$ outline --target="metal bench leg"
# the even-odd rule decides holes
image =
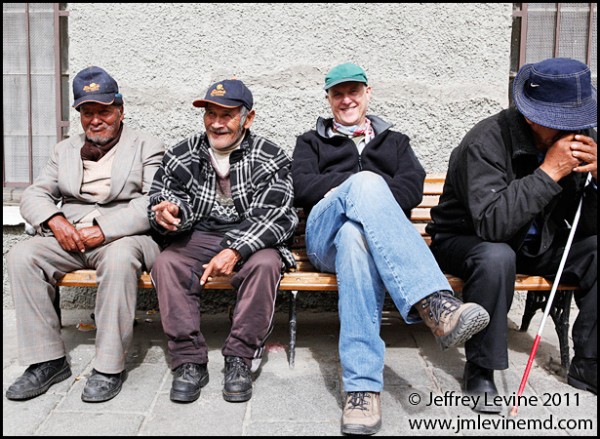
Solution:
[[[60,327],[62,328],[61,310],[60,305],[60,287],[56,285],[55,290],[55,296],[53,302],[53,306],[55,310],[58,317]]]
[[[295,291],[290,291],[289,300],[289,333],[290,337],[289,348],[289,367],[294,369],[295,363],[295,350],[296,342],[297,326],[296,303],[296,299],[298,291],[294,290]]]
[[[520,328],[520,332],[525,332],[528,330],[530,323],[536,312],[540,309],[544,309],[546,305],[548,296],[548,292],[542,291],[528,291],[527,296],[524,313],[522,319],[522,323]]]
[[[568,370],[570,362],[569,339],[568,341],[569,329],[569,324],[571,303],[573,295],[573,291],[558,291],[553,303],[550,313],[555,325],[555,329],[559,339],[561,361],[561,365],[567,370]]]

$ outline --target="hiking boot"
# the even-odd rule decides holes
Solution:
[[[371,435],[376,433],[380,430],[382,423],[380,394],[373,392],[348,392],[346,398],[346,402],[344,406],[342,420],[341,432],[345,434],[360,435]]]
[[[30,365],[26,370],[6,391],[6,397],[11,400],[24,400],[36,397],[46,392],[51,385],[63,381],[72,375],[71,370],[65,356],[58,359],[34,364]]]
[[[442,350],[461,344],[486,327],[489,322],[489,315],[483,307],[474,303],[464,303],[446,291],[439,291],[428,296],[415,305],[421,318],[431,330]]]
[[[175,375],[173,379],[170,394],[170,399],[175,402],[192,402],[198,399],[201,392],[201,388],[205,386],[209,381],[209,376],[207,368],[207,364],[185,363],[175,369]]]
[[[229,402],[243,402],[249,400],[252,395],[252,379],[250,369],[242,357],[226,356],[225,359],[225,375],[223,393],[224,399]]]

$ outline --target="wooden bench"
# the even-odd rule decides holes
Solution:
[[[289,292],[289,365],[294,368],[297,327],[296,301],[298,293],[302,291],[337,291],[336,275],[317,272],[308,259],[306,254],[304,234],[305,230],[305,219],[303,213],[299,212],[301,220],[294,237],[291,247],[297,262],[296,270],[284,274],[278,290]],[[559,339],[562,366],[568,368],[570,359],[568,338],[570,306],[575,286],[561,284],[557,291],[551,313]],[[515,291],[528,291],[526,305],[520,331],[527,331],[530,321],[538,309],[544,309],[552,283],[540,276],[517,275],[515,286]],[[425,227],[430,218],[430,209],[438,204],[443,187],[445,174],[428,174],[425,183],[423,202],[413,210],[411,219],[417,229],[429,245],[430,238],[425,231]],[[78,270],[64,276],[58,284],[59,287],[96,287],[96,275],[94,270]],[[205,286],[205,290],[231,290],[230,277],[213,277]],[[450,284],[454,291],[461,291],[465,283],[459,278],[447,275]],[[143,272],[138,283],[139,288],[153,288],[149,274]],[[59,295],[57,287],[55,306],[60,316]]]

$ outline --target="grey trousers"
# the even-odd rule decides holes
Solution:
[[[63,251],[55,237],[43,237],[37,236],[16,245],[7,256],[8,271],[16,313],[18,345],[18,356],[21,363],[27,365],[59,358],[66,355],[66,349],[60,333],[60,322],[53,306],[56,282],[65,274],[76,269],[96,269],[98,285],[95,307],[96,332],[94,369],[104,373],[118,373],[125,369],[125,359],[133,334],[133,323],[136,307],[138,278],[143,270],[150,270],[160,248],[149,236],[137,235],[122,238],[84,253]]]
[[[202,266],[223,249],[220,244],[223,238],[222,234],[195,231],[170,244],[158,257],[151,274],[158,295],[163,329],[168,338],[168,350],[171,357],[171,368],[174,369],[187,362],[199,364],[208,363],[208,347],[201,331],[200,308],[199,310],[201,288],[199,280],[204,270]],[[231,330],[222,348],[222,355],[242,357],[249,366],[253,360],[261,357],[264,344],[272,329],[276,295],[282,272],[282,262],[278,250],[267,248],[258,251],[249,257],[232,279],[232,285],[237,291],[237,301],[233,317]]]

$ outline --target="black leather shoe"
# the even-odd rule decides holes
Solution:
[[[192,402],[198,399],[201,392],[201,388],[205,386],[209,381],[209,376],[206,364],[184,363],[175,369],[175,375],[173,379],[170,394],[170,400],[177,402]]]
[[[58,359],[30,365],[26,370],[6,391],[6,398],[13,400],[26,400],[40,395],[46,392],[51,385],[62,381],[71,376],[71,370],[65,356]]]
[[[93,369],[91,374],[87,381],[81,396],[82,401],[87,402],[102,402],[107,401],[115,397],[120,391],[126,374],[125,370],[116,374],[105,374]]]
[[[468,361],[465,366],[463,379],[464,391],[466,394],[474,398],[472,410],[484,413],[499,413],[502,409],[501,405],[494,403],[494,397],[498,395],[498,391],[494,382],[493,370],[484,368]]]
[[[249,400],[252,395],[252,379],[250,369],[242,357],[226,356],[225,359],[225,376],[223,394],[224,399],[229,402],[243,402]]]
[[[567,377],[567,380],[570,385],[576,388],[589,391],[597,395],[597,359],[588,359],[575,356],[572,360]]]

